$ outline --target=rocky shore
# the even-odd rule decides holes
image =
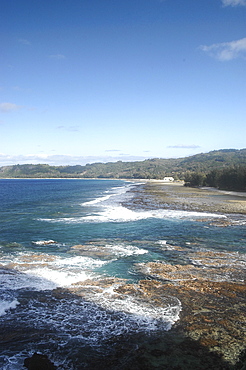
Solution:
[[[246,341],[245,328],[246,306],[246,262],[245,255],[231,251],[202,249],[190,243],[185,246],[164,244],[159,247],[168,252],[169,248],[186,257],[187,264],[177,264],[174,259],[169,263],[161,260],[139,263],[137,259],[132,272],[140,274],[141,280],[134,284],[125,279],[113,278],[89,279],[75,283],[68,288],[56,288],[50,293],[55,300],[72,302],[74,298],[79,297],[84,300],[88,299],[96,304],[101,305],[101,299],[124,301],[126,299],[152,307],[155,312],[158,308],[170,310],[170,303],[180,302],[180,306],[175,308],[177,312],[177,319],[169,331],[158,329],[148,333],[138,332],[113,335],[103,343],[100,349],[90,347],[86,353],[83,348],[74,348],[73,369],[103,370],[246,370]],[[245,219],[246,211],[246,194],[219,191],[214,189],[202,189],[188,188],[179,183],[165,184],[159,181],[149,181],[136,186],[133,190],[135,196],[123,205],[133,209],[170,209],[196,211],[223,214],[231,216],[213,221],[213,225],[220,227],[230,227],[233,221],[237,222],[239,218]],[[70,251],[76,256],[98,257],[103,260],[114,259],[114,251],[103,241],[91,241],[84,244],[75,244]],[[69,370],[69,364],[53,364],[45,354],[34,354],[26,359],[23,366],[28,369],[42,370],[49,369]],[[56,257],[51,255],[45,257],[41,254],[22,255],[23,267],[40,263],[44,266]],[[2,343],[9,343],[16,335],[16,341],[23,338],[18,330],[14,333],[1,333],[0,338]],[[50,298],[39,292],[40,302]],[[7,268],[15,268],[13,262]],[[39,335],[38,329],[32,336]]]
[[[227,191],[222,191],[212,188],[198,188],[184,187],[182,182],[172,183],[165,183],[161,181],[149,181],[135,187],[135,196],[127,206],[136,208],[143,207],[148,209],[167,208],[167,209],[182,210],[217,213],[240,214],[246,214],[246,193],[231,192]]]
[[[106,353],[102,356],[91,356],[87,363],[88,369],[100,368],[110,370],[127,370],[131,369],[138,370],[195,370],[246,370],[246,347],[245,324],[246,311],[245,258],[236,252],[198,250],[190,247],[171,246],[180,253],[184,253],[191,263],[186,265],[167,264],[160,261],[138,264],[134,268],[145,276],[138,284],[133,284],[121,279],[110,278],[96,281],[88,280],[78,284],[66,291],[58,288],[54,293],[56,298],[63,298],[67,293],[83,297],[109,291],[112,299],[123,299],[127,297],[157,307],[162,307],[166,297],[176,297],[181,303],[182,308],[179,314],[179,319],[172,327],[170,331],[160,331],[147,335],[140,334],[115,337],[107,344],[110,349],[110,354]],[[195,211],[245,216],[246,212],[246,195],[232,192],[223,192],[213,189],[198,189],[185,187],[181,184],[166,184],[156,181],[151,181],[137,186],[133,189],[134,197],[123,205],[133,209],[157,209],[162,208]],[[77,245],[72,248],[75,254],[89,255],[97,250],[98,245]],[[232,222],[222,218],[216,226],[228,227]],[[108,258],[108,250],[104,251]]]
[[[162,366],[152,367],[159,369],[246,369],[246,346],[245,323],[246,312],[245,259],[241,260],[240,255],[223,252],[215,252],[201,251],[192,253],[191,259],[194,263],[190,265],[169,265],[159,262],[145,264],[137,267],[147,276],[157,280],[139,282],[151,296],[157,288],[168,294],[179,298],[182,304],[180,319],[166,336],[164,340],[160,339],[157,348],[151,350],[159,353],[159,364],[163,359]],[[189,188],[180,183],[167,184],[159,181],[150,181],[135,187],[133,199],[124,205],[133,209],[167,209],[206,212],[231,215],[229,219],[216,221],[218,226],[225,227],[231,225],[231,220],[246,216],[246,194],[233,192],[221,191],[209,188]],[[165,348],[171,337],[173,349],[167,354]],[[196,348],[196,352],[187,352],[187,344],[192,348]],[[174,352],[179,355],[179,361],[174,361],[173,356]],[[203,268],[198,267],[200,262]]]
[[[107,278],[95,281],[89,280],[76,284],[68,290],[58,289],[54,292],[55,298],[62,299],[70,294],[86,298],[90,294],[93,301],[93,294],[105,294],[113,300],[121,300],[125,299],[134,300],[145,304],[163,308],[167,297],[174,297],[181,302],[181,309],[178,320],[169,331],[158,331],[149,335],[123,336],[112,338],[112,342],[108,343],[110,349],[110,355],[106,354],[100,358],[100,369],[116,369],[127,370],[131,368],[137,370],[160,370],[165,369],[172,370],[186,370],[201,369],[220,370],[245,369],[245,352],[246,346],[245,325],[246,303],[245,268],[245,260],[237,253],[198,251],[177,247],[179,252],[189,254],[189,258],[193,263],[189,265],[174,265],[158,262],[135,264],[136,271],[140,271],[147,278],[140,280],[137,284],[133,284],[123,279]],[[88,368],[92,369],[97,365],[94,354],[88,364]],[[83,252],[83,248],[76,248],[76,252]],[[197,261],[202,262],[202,267],[196,266]]]

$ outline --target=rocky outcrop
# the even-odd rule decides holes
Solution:
[[[50,361],[46,355],[45,355],[34,353],[33,356],[24,360],[24,367],[25,367],[29,370],[54,370],[58,368]]]

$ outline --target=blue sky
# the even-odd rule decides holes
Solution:
[[[0,19],[1,36],[0,79],[0,165],[21,163],[78,164],[97,162],[140,160],[157,157],[162,158],[181,157],[223,148],[233,148],[240,149],[246,146],[246,0],[17,0],[1,0]]]

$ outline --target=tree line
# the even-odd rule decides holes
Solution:
[[[199,172],[187,173],[184,180],[185,182],[185,186],[198,187],[204,186],[213,187],[224,190],[241,191],[246,191],[246,166],[242,166],[233,166],[228,168],[220,169],[215,169],[206,174],[207,173]]]

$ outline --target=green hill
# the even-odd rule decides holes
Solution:
[[[207,153],[203,153],[188,157],[180,158],[163,159],[159,158],[150,159],[142,161],[128,162],[121,162],[123,161],[104,163],[96,163],[84,165],[64,166],[50,166],[46,164],[33,164],[15,165],[0,167],[0,178],[105,178],[148,179],[161,179],[166,176],[171,176],[177,179],[184,180],[187,175],[196,172],[207,174],[213,170],[218,169],[230,168],[234,166],[242,166],[246,167],[246,149],[237,150],[235,149],[224,149]]]

